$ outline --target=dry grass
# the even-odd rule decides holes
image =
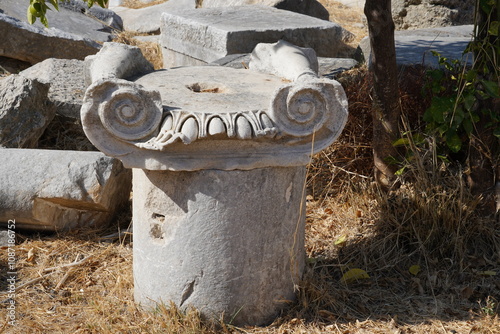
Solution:
[[[134,9],[137,9],[151,6],[163,3],[169,0],[154,0],[150,2],[146,3],[138,0],[124,0],[122,4],[122,6],[127,7]]]
[[[364,24],[365,18],[364,14],[362,10],[358,8],[351,8],[340,3],[335,1],[329,0],[317,0],[329,11],[330,15],[329,20],[340,24],[349,31],[354,34],[354,38],[349,42],[349,45],[356,48],[361,40],[368,35],[368,30],[366,24]]]
[[[163,68],[163,60],[161,50],[161,48],[158,43],[154,42],[146,42],[140,41],[133,37],[141,36],[141,34],[139,33],[125,31],[117,34],[113,40],[113,42],[116,42],[139,47],[144,56],[148,61],[152,63],[155,69],[159,69]]]
[[[59,115],[57,114],[45,130],[38,142],[38,149],[45,149],[68,150],[85,151],[98,151],[87,138],[82,128],[80,121]]]

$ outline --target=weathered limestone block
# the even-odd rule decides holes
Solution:
[[[302,14],[318,18],[324,20],[329,20],[329,14],[326,8],[322,4],[315,0],[202,0],[202,8],[224,7],[250,5],[262,5],[269,6]]]
[[[196,0],[169,0],[165,2],[152,6],[136,9],[124,7],[116,7],[112,9],[122,18],[125,31],[133,31],[141,33],[156,34],[160,33],[160,26],[161,16],[163,12],[168,12],[175,9],[196,9]]]
[[[11,75],[0,80],[0,147],[21,148],[29,148],[36,147],[38,140],[54,117],[55,113],[54,105],[47,100],[47,96],[49,89],[49,85],[17,75]]]
[[[394,0],[392,3],[392,16],[397,29],[412,29],[423,28],[442,27],[469,24],[473,24],[474,16],[475,0]]]
[[[45,150],[11,149],[0,149],[0,158],[2,162],[0,166],[0,222],[4,223],[12,219],[16,219],[16,228],[26,228],[38,230],[66,230],[78,228],[99,227],[105,226],[115,214],[117,209],[126,203],[129,199],[131,187],[131,171],[124,168],[119,160],[105,156],[99,152],[57,151]]]
[[[60,31],[95,41],[104,42],[112,40],[112,35],[116,30],[120,31],[123,29],[121,18],[112,11],[107,9],[100,8],[97,4],[89,9],[86,1],[78,0],[59,1],[59,11],[53,10],[47,10],[46,15],[49,22],[49,27],[54,28]],[[27,22],[26,14],[31,1],[7,0],[2,0],[0,3],[0,8],[3,14],[8,15],[23,22]],[[34,24],[34,26],[43,30],[45,27],[38,19]]]
[[[328,58],[322,57],[318,59],[319,67],[318,74],[321,76],[326,77],[331,79],[335,79],[338,75],[345,71],[349,70],[357,66],[359,62],[354,59],[350,58]]]
[[[340,134],[347,119],[347,101],[344,91],[338,82],[317,77],[317,59],[300,48],[282,42],[256,48],[267,51],[254,54],[272,58],[260,68],[279,75],[217,66],[182,67],[149,73],[135,78],[134,82],[121,79],[98,79],[87,89],[81,114],[86,135],[99,150],[122,161],[126,167],[133,168],[134,282],[135,300],[145,306],[172,301],[180,308],[195,307],[207,318],[219,320],[222,315],[224,320],[236,325],[258,325],[267,323],[295,298],[295,287],[301,277],[304,265],[305,167],[313,154],[329,146]],[[289,61],[273,69],[283,57]]]
[[[89,8],[87,2],[82,0],[67,0],[60,3],[59,6],[72,12],[82,14],[96,23],[102,24],[100,28],[95,29],[101,32],[114,33],[112,29],[120,31],[123,30],[123,24],[122,20],[114,11],[95,5]],[[87,37],[104,42],[112,39],[112,36],[108,35],[107,38],[98,38]],[[69,28],[75,28],[74,22],[73,24],[69,24]],[[71,22],[75,21],[75,17],[71,17]],[[90,33],[84,30],[82,33]]]
[[[262,6],[241,6],[221,8],[204,8],[189,10],[173,10],[163,14],[161,24],[161,42],[165,68],[186,65],[202,65],[216,60],[231,54],[250,53],[258,43],[272,43],[282,39],[295,45],[314,49],[318,56],[331,57],[336,57],[344,43],[342,42],[343,29],[340,25],[293,12]]]
[[[224,320],[237,324],[267,324],[291,301],[295,300],[294,289],[302,275],[305,255],[304,246],[304,229],[305,205],[301,205],[305,176],[305,166],[298,167],[262,168],[245,171],[204,170],[199,172],[175,172],[165,173],[134,169],[134,202],[133,207],[135,300],[143,305],[154,306],[154,301],[175,302],[179,307],[196,306],[204,316],[218,320],[224,311]]]
[[[100,45],[92,40],[72,34],[67,33],[54,28],[47,29],[29,25],[27,22],[21,21],[0,13],[0,51],[0,56],[17,59],[34,64],[49,58],[72,59],[78,59],[82,60],[87,56],[95,53],[99,50]]]
[[[50,85],[48,96],[49,100],[55,105],[57,114],[67,117],[80,120],[80,111],[83,101],[84,94],[87,87],[84,81],[84,62],[81,60],[71,59],[62,59],[50,58],[31,67],[19,73],[21,75],[32,80],[36,79],[39,81]]]
[[[87,86],[96,81],[101,79],[122,78],[129,78],[133,76],[150,72],[154,70],[153,65],[145,59],[142,53],[138,47],[126,45],[121,43],[107,42],[103,46],[99,53],[99,59],[96,55],[85,57],[85,81]]]

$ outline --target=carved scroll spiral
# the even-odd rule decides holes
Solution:
[[[161,98],[158,92],[154,91],[146,91],[140,86],[131,82],[121,80],[105,81],[105,94],[100,94],[99,99],[94,102],[99,104],[98,111],[99,117],[104,127],[110,134],[119,139],[130,141],[140,140],[156,132],[161,121],[162,113],[162,107]]]
[[[159,92],[146,90],[141,86],[132,82],[120,79],[103,79],[93,83],[86,91],[81,111],[81,116],[83,128],[90,141],[102,152],[111,156],[123,156],[132,152],[136,143],[147,140],[157,134],[163,111],[161,99]]]
[[[321,127],[325,122],[328,106],[328,102],[320,87],[313,85],[287,86],[281,88],[276,95],[272,105],[271,115],[273,119],[278,125],[281,132],[294,136],[301,137],[309,135]]]
[[[324,79],[313,79],[309,81],[296,83],[280,87],[277,92],[271,106],[270,116],[277,125],[282,135],[289,135],[297,137],[305,137],[313,134],[319,131],[323,133],[320,137],[324,136],[329,139],[325,142],[333,142],[340,134],[347,120],[347,98],[344,91],[339,83],[335,81]],[[315,139],[320,140],[319,136]]]

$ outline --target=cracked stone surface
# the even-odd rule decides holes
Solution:
[[[131,187],[131,171],[124,168],[119,160],[108,157],[99,152],[57,151],[47,150],[13,149],[0,149],[0,157],[2,161],[0,168],[0,222],[6,222],[10,219],[16,219],[16,227],[38,230],[65,230],[77,228],[100,227],[105,226],[115,214],[115,210],[128,201]]]

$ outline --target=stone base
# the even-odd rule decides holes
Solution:
[[[223,315],[225,321],[237,325],[259,325],[268,323],[295,298],[294,288],[301,277],[304,265],[304,234],[305,208],[304,187],[306,167],[289,167],[261,168],[247,171],[235,170],[231,171],[209,170],[190,172],[153,171],[138,169],[133,170],[134,280],[136,302],[153,307],[158,303],[168,304],[170,300],[182,309],[192,306],[198,309],[204,317],[217,320]]]

